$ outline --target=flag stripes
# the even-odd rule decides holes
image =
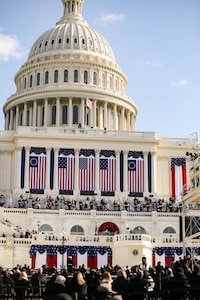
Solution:
[[[74,150],[72,149],[60,149],[58,155],[58,180],[59,190],[61,190],[72,191],[74,188],[74,175],[75,163],[75,159]]]
[[[128,185],[129,193],[137,192],[140,193],[144,191],[144,164],[143,153],[141,152],[137,152],[129,151],[128,156]]]
[[[45,148],[31,148],[29,156],[29,188],[32,190],[43,190],[45,189],[46,173],[46,152]]]
[[[100,155],[100,188],[101,192],[113,192],[115,191],[116,183],[116,160],[115,153],[114,151],[106,150],[101,150]]]

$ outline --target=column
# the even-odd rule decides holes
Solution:
[[[127,194],[129,193],[128,188],[128,161],[127,163],[128,155],[128,151],[124,151],[123,153],[124,157],[124,175],[123,173],[124,177],[124,192],[128,193]]]
[[[121,130],[124,130],[124,107],[122,107],[121,110],[121,123],[120,121],[121,125]]]
[[[29,111],[29,126],[32,126],[33,120],[33,108],[34,107],[30,106]]]
[[[19,124],[19,105],[17,105],[16,108],[16,117],[15,124],[16,130]]]
[[[156,173],[157,168],[156,153],[157,152],[151,152],[152,162],[152,171],[151,175],[152,179],[152,193],[155,193],[157,189],[156,185],[156,181],[155,178],[157,178],[157,171]]]
[[[27,123],[27,104],[25,101],[24,105],[23,116],[23,124],[21,125],[26,126],[27,125],[26,121]]]
[[[119,129],[117,127],[117,106],[118,105],[114,104],[113,112],[114,116],[114,130],[115,130]]]
[[[96,176],[95,185],[95,189],[97,194],[100,194],[99,185],[99,166],[100,152],[101,151],[97,150],[95,152],[96,161],[94,162],[96,162],[95,169]]]
[[[80,117],[80,122],[82,127],[84,127],[87,123],[87,118],[85,110],[85,98],[81,98],[81,102]]]
[[[130,110],[128,110],[127,113],[127,129],[129,132],[131,127],[130,124]]]
[[[108,129],[107,126],[108,126],[107,121],[107,103],[105,100],[104,105],[104,126],[103,124],[104,128]]]
[[[114,153],[116,153],[116,191],[118,195],[120,192],[120,151],[118,150]]]
[[[146,150],[144,153],[143,151],[144,157],[144,192],[147,193],[148,193],[148,156]]]
[[[13,130],[13,110],[11,107],[10,114],[10,122],[9,129],[12,130]]]
[[[59,149],[58,148],[54,148],[54,190],[58,190],[58,153]]]
[[[9,110],[5,115],[5,130],[9,130]]]
[[[15,168],[14,166],[15,173],[13,177],[14,179],[14,186],[16,190],[20,189],[21,184],[20,186],[21,173],[20,175],[21,167],[21,154],[22,148],[21,146],[17,146],[16,150],[15,151]]]
[[[58,96],[56,99],[56,125],[57,127],[60,126],[60,99]]]
[[[95,98],[93,101],[93,123],[92,124],[93,128],[96,128],[96,123],[97,125],[96,118],[96,107],[97,101]]]
[[[72,97],[70,97],[69,100],[68,116],[68,123],[70,127],[72,126],[73,118],[73,112],[72,101]]]
[[[30,147],[26,147],[25,150],[25,175],[24,188],[25,190],[29,190],[29,159]]]
[[[44,127],[47,127],[48,125],[48,98],[45,98],[44,101]]]
[[[36,127],[37,126],[36,121],[36,109],[37,105],[36,100],[34,100],[33,105],[33,127]]]

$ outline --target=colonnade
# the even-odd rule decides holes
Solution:
[[[125,108],[115,103],[111,103],[107,101],[92,99],[93,105],[91,110],[86,110],[86,98],[83,97],[77,100],[72,97],[64,98],[59,97],[52,99],[46,98],[41,100],[37,99],[25,102],[17,105],[8,110],[5,115],[5,130],[16,130],[17,126],[45,127],[52,126],[58,127],[63,125],[71,127],[75,124],[81,124],[81,127],[88,126],[94,128],[105,129],[109,130],[135,131],[135,112]],[[77,106],[77,111],[73,108]],[[63,110],[65,106],[68,110]]]

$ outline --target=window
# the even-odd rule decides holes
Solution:
[[[45,48],[47,46],[48,42],[46,40],[45,44]]]
[[[37,73],[37,85],[40,85],[40,73]]]
[[[171,227],[166,227],[163,231],[163,233],[171,234],[175,234],[176,233],[174,229]]]
[[[97,83],[97,73],[95,71],[93,74],[93,84],[96,85]]]
[[[52,40],[51,42],[52,46],[54,44],[54,40]]]
[[[74,70],[74,82],[76,82],[77,84],[78,80],[78,70]]]
[[[67,124],[67,118],[68,108],[65,104],[62,109],[62,124]]]
[[[70,41],[68,37],[66,40],[67,45],[68,43],[69,45],[69,41]]]
[[[30,78],[30,82],[29,86],[32,87],[33,80],[33,76],[31,74]]]
[[[52,109],[52,125],[55,125],[56,123],[56,106],[53,106]]]
[[[30,112],[31,111],[27,110],[26,122],[26,126],[29,126],[30,124]]]
[[[84,83],[88,84],[86,83],[88,83],[88,72],[86,71],[84,71]]]
[[[74,38],[74,42],[76,45],[77,41],[77,38]]]
[[[134,228],[133,233],[134,234],[146,234],[146,230],[142,227],[138,226]]]
[[[63,43],[62,42],[62,39],[60,37],[59,39],[59,44]]]
[[[58,70],[55,70],[54,75],[54,83],[58,83]]]
[[[84,235],[84,231],[82,227],[78,225],[73,226],[71,229],[71,233],[70,231],[71,235]]]
[[[102,86],[105,87],[105,74],[102,74]]]
[[[85,44],[85,39],[82,39],[82,44]]]
[[[45,109],[43,105],[42,110],[42,124],[40,125],[44,126],[44,115]]]
[[[26,78],[24,78],[24,90],[26,87]]]
[[[49,82],[49,72],[47,70],[45,73],[45,84],[48,84]]]
[[[47,231],[53,231],[52,227],[49,225],[45,224],[43,225],[38,228],[40,232]]]
[[[68,82],[68,70],[64,70],[64,82]]]
[[[73,109],[73,124],[78,124],[78,106],[74,106]]]

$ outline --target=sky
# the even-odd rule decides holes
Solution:
[[[159,137],[186,138],[196,133],[200,136],[200,0],[85,0],[83,7],[83,16],[90,26],[105,37],[113,49],[117,62],[128,78],[126,94],[132,98],[138,109],[138,114],[136,122],[136,131],[156,132]],[[4,116],[2,110],[5,102],[16,90],[14,82],[14,76],[26,60],[31,47],[40,35],[55,25],[63,15],[63,6],[61,0],[0,0],[0,130],[4,130]]]

